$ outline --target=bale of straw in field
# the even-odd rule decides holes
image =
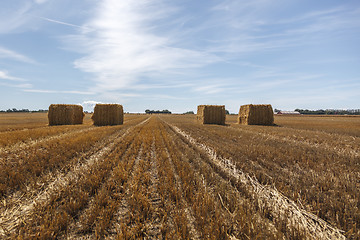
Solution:
[[[225,106],[223,105],[199,105],[197,109],[197,120],[199,123],[206,124],[214,124],[225,125],[225,120],[226,116],[225,111]]]
[[[83,119],[85,115],[83,112],[83,108],[81,105],[59,104],[51,104],[49,107],[48,115],[49,125],[68,125],[81,124],[83,123]]]
[[[111,125],[119,125],[123,124],[123,120],[124,116],[123,111],[123,106],[118,104],[96,104],[92,118],[94,125],[100,126]]]
[[[238,118],[238,122],[239,124],[248,125],[273,125],[274,123],[274,115],[272,107],[270,104],[258,104],[256,105],[252,104],[248,104],[250,105],[245,105],[241,106],[239,111]]]

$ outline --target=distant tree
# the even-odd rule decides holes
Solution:
[[[171,111],[170,111],[166,109],[167,110],[163,110],[162,112],[159,113],[166,114],[171,114]]]
[[[194,112],[192,111],[188,111],[188,112],[183,113],[185,114],[194,114]]]
[[[225,110],[225,113],[228,115],[231,113],[227,110]]]
[[[149,109],[145,110],[145,113],[148,114],[171,114],[171,111],[167,110],[168,109],[164,110],[160,111],[161,110],[150,110]]]
[[[296,109],[294,110],[302,114],[306,114],[321,115],[360,115],[360,110],[358,109],[341,110],[337,109],[325,109],[327,110],[320,109],[316,110],[312,110],[304,109],[306,110],[300,109]]]
[[[39,112],[46,112],[49,110],[42,110],[42,109],[30,111],[29,109],[19,109],[14,108],[10,109],[5,110],[7,111],[1,110],[0,111],[0,112],[4,112],[13,113],[17,112],[22,113]]]

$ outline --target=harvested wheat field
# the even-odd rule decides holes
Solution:
[[[6,130],[6,118],[14,115],[0,114],[1,131],[0,154],[0,239],[166,239],[360,239],[360,117],[339,117],[332,121],[327,117],[275,117],[275,126],[250,126],[237,124],[237,116],[227,116],[226,126],[196,124],[196,115],[138,115],[124,114],[124,125],[95,127],[91,123],[90,116],[86,116],[83,125],[46,126],[46,113],[41,121],[38,114],[28,129],[25,124],[19,124],[17,129]]]

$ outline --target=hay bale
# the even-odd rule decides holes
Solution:
[[[51,104],[49,107],[48,115],[49,125],[70,125],[81,124],[83,123],[83,119],[85,115],[83,112],[83,108],[81,105],[59,104]]]
[[[123,106],[118,104],[96,104],[95,108],[94,109],[94,113],[91,117],[94,123],[94,125],[100,126],[111,125],[119,125],[123,124],[123,120],[124,116],[123,111]]]
[[[225,106],[223,105],[199,105],[197,109],[197,119],[199,123],[206,124],[214,124],[225,125],[225,120],[226,116],[225,111]]]
[[[256,105],[251,104],[247,105],[244,105],[240,107],[238,118],[238,122],[239,124],[248,125],[273,125],[274,123],[274,115],[272,107],[270,104],[260,104]]]

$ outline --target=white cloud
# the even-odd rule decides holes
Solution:
[[[101,104],[102,102],[91,100],[89,100],[85,101],[79,104],[82,105],[84,110],[87,111],[93,111],[94,108],[96,104]]]
[[[67,38],[72,44],[76,44],[75,48],[80,49],[81,52],[89,52],[84,57],[75,61],[75,67],[85,72],[91,73],[95,75],[96,87],[92,90],[99,91],[103,91],[120,89],[134,85],[140,78],[148,76],[152,74],[171,74],[172,71],[181,69],[199,67],[219,60],[214,56],[206,53],[184,48],[175,47],[175,43],[180,40],[172,38],[169,32],[163,31],[161,34],[156,31],[156,21],[161,20],[166,22],[170,16],[168,16],[169,12],[173,12],[173,8],[165,6],[160,0],[150,1],[142,0],[138,1],[126,0],[121,1],[113,0],[100,1],[95,17],[84,25],[85,26],[94,30],[90,32],[83,32],[79,35]]]
[[[92,105],[101,104],[102,102],[91,100],[87,100],[89,101],[84,101],[84,102],[80,104],[82,105]]]

